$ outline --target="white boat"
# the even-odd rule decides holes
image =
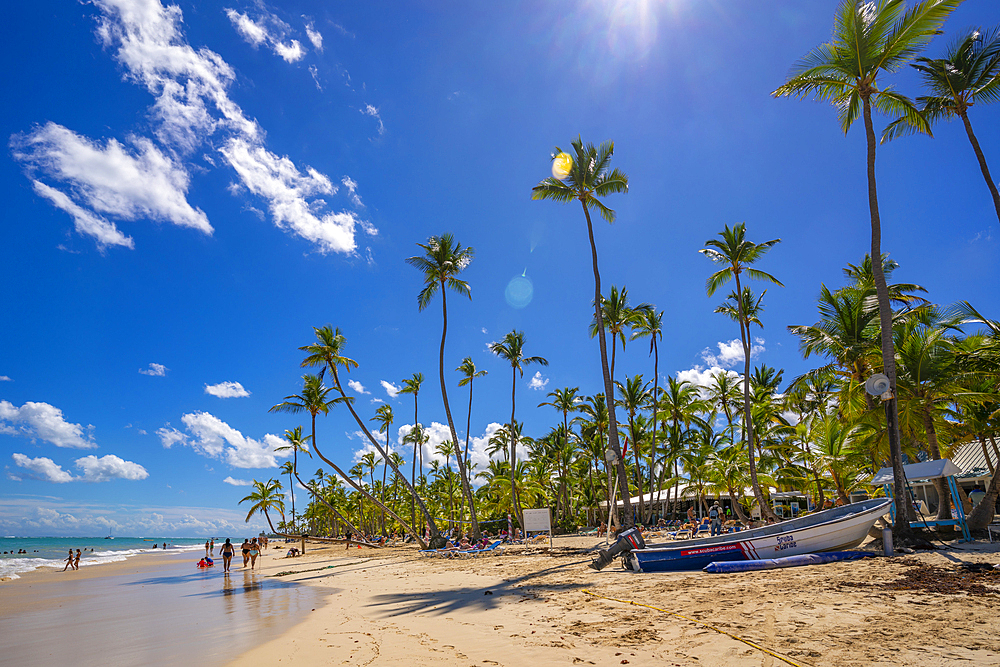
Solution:
[[[887,512],[890,500],[882,498],[868,500],[814,513],[796,519],[749,530],[710,537],[634,548],[623,555],[623,565],[636,572],[651,572],[701,569],[713,561],[734,561],[766,559],[803,554],[850,549],[861,543],[876,520]]]

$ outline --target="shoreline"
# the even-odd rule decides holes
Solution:
[[[68,662],[77,665],[185,665],[204,659],[226,661],[238,653],[251,650],[267,637],[282,634],[312,610],[323,606],[323,589],[267,579],[262,573],[236,567],[226,576],[219,567],[196,569],[198,552],[138,554],[130,559],[63,573],[44,568],[0,585],[0,636],[18,638],[16,643],[5,642],[3,656],[5,663],[31,667]]]
[[[503,665],[666,665],[673,666],[784,665],[783,660],[733,638],[741,637],[805,667],[827,664],[861,667],[899,665],[1000,665],[999,577],[987,581],[987,595],[946,594],[933,590],[890,590],[887,586],[906,574],[928,567],[956,570],[959,563],[1000,563],[1000,544],[951,545],[938,551],[782,570],[715,575],[698,572],[635,574],[613,565],[598,573],[586,567],[600,538],[560,536],[551,550],[546,545],[508,547],[503,555],[463,560],[420,556],[412,546],[378,549],[309,544],[305,556],[283,559],[285,545],[272,545],[253,573],[236,565],[227,577],[219,567],[197,571],[193,554],[154,554],[71,573],[36,571],[0,587],[0,636],[19,638],[17,644],[4,650],[5,662],[21,665],[47,665],[67,660],[79,665],[179,665],[210,658],[228,664],[297,662],[317,664],[488,666]],[[629,605],[628,600],[661,610]]]

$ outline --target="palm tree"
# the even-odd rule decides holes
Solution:
[[[386,450],[375,440],[370,431],[353,407],[353,397],[347,396],[339,380],[338,368],[350,369],[359,366],[357,362],[342,355],[347,340],[338,328],[334,330],[328,325],[321,328],[313,328],[318,342],[299,348],[309,354],[301,363],[302,367],[321,365],[332,374],[334,387],[341,397],[335,401],[345,404],[363,433],[383,458],[392,467],[395,474],[399,475],[398,469]],[[423,514],[431,534],[432,545],[443,544],[432,515],[413,487],[403,477],[402,482],[408,486]],[[358,485],[354,485],[350,478],[320,452],[313,437],[312,443],[317,454],[361,494],[370,498],[375,504],[380,502]],[[397,521],[423,546],[425,545],[420,533],[412,527],[413,521],[409,525],[389,508],[385,507],[388,514]]]
[[[635,461],[635,468],[634,472],[639,500],[638,514],[640,518],[645,516],[644,512],[642,474],[640,462],[640,444],[642,440],[642,429],[637,427],[636,418],[649,402],[648,383],[643,382],[642,374],[637,374],[630,378],[626,377],[626,384],[616,382],[619,398],[616,402],[625,409],[628,417],[630,439],[632,443],[633,457]],[[650,496],[650,505],[652,500]]]
[[[597,198],[616,193],[628,193],[628,176],[617,169],[610,169],[610,161],[614,152],[613,142],[605,142],[599,148],[586,144],[579,138],[571,143],[574,153],[572,166],[565,178],[559,179],[554,176],[543,180],[532,189],[532,200],[552,199],[563,203],[579,200],[585,214],[592,255],[592,263],[595,282],[594,304],[602,366],[605,396],[614,397],[614,388],[609,366],[602,309],[601,284],[597,251],[589,209],[597,209],[607,222],[613,223],[616,213]],[[622,456],[615,413],[613,405],[609,411],[608,437],[609,447],[617,459],[617,472],[621,489],[627,528],[633,521],[629,495],[627,474]],[[564,153],[556,147],[553,160]]]
[[[469,385],[469,402],[467,424],[467,432],[465,445],[464,458],[468,466],[468,454],[471,429],[471,416],[473,393],[473,389],[472,384],[474,379],[486,376],[488,371],[477,369],[471,357],[465,357],[459,367],[455,370],[464,374],[458,385],[460,387]]]
[[[944,59],[917,58],[911,65],[920,72],[930,95],[915,98],[922,113],[930,125],[939,120],[949,120],[958,116],[962,121],[992,197],[997,216],[1000,221],[1000,194],[990,174],[985,158],[968,117],[968,108],[976,104],[986,104],[1000,100],[1000,30],[995,28],[983,34],[980,28],[949,45]],[[881,141],[890,140],[900,133],[908,133],[912,128],[903,118],[887,126]]]
[[[867,147],[867,175],[871,230],[871,258],[881,258],[881,227],[875,171],[876,141],[872,119],[872,106],[905,119],[905,123],[922,132],[931,133],[928,122],[911,101],[888,87],[879,87],[879,74],[897,71],[910,60],[938,34],[943,23],[962,0],[924,0],[908,10],[904,0],[843,0],[835,18],[833,40],[816,48],[794,66],[793,76],[773,93],[776,97],[787,96],[803,97],[812,94],[837,106],[842,131],[846,134],[859,115],[863,116]],[[896,375],[889,296],[881,263],[876,261],[873,265],[878,300],[883,371],[889,380],[891,397],[885,405],[896,505],[894,529],[901,539],[912,534],[909,526],[896,401]]]
[[[418,412],[418,396],[424,377],[422,373],[414,373],[411,378],[402,380],[403,388],[397,393],[404,394],[412,394],[414,398],[414,428],[419,427]],[[415,486],[416,482],[416,468],[419,455],[421,474],[423,474],[422,451],[419,451],[415,442],[413,454],[413,459],[411,465],[411,485]],[[411,499],[411,520],[415,521],[415,505]]]
[[[464,247],[448,232],[438,237],[431,236],[426,244],[417,244],[425,254],[407,258],[406,263],[423,272],[425,286],[418,295],[418,306],[421,311],[428,306],[436,293],[441,293],[443,324],[439,355],[439,374],[442,397],[462,484],[463,493],[469,506],[474,539],[478,541],[480,534],[474,500],[452,415],[447,393],[444,370],[444,358],[448,321],[446,288],[471,299],[471,290],[469,284],[457,277],[473,260],[474,248]]]
[[[754,438],[750,402],[750,363],[751,357],[750,316],[747,312],[744,291],[739,277],[745,272],[750,279],[765,280],[783,287],[779,280],[770,274],[751,267],[781,240],[775,239],[761,243],[755,243],[746,239],[745,223],[741,223],[732,228],[727,225],[719,235],[721,239],[711,239],[705,242],[708,247],[699,251],[722,267],[708,278],[706,285],[708,295],[712,296],[718,288],[731,280],[735,280],[735,291],[730,297],[736,304],[744,357],[743,391],[744,397],[744,417],[742,434],[748,445],[747,449],[752,484],[755,497],[765,516],[774,516],[762,494],[757,476],[757,469],[753,448]]]
[[[514,427],[515,421],[516,393],[516,387],[518,372],[523,379],[524,372],[523,367],[531,364],[548,365],[548,361],[541,356],[524,357],[523,350],[525,339],[524,332],[513,330],[505,335],[501,341],[488,344],[489,350],[512,365],[511,417],[509,422],[511,426],[510,453],[511,488],[516,490],[513,494],[514,507],[518,521],[523,528],[523,519],[520,499],[517,493],[513,477],[516,469],[516,461],[517,431]]]
[[[610,367],[610,373],[613,383],[615,378],[616,356],[616,340],[620,340],[624,353],[624,348],[626,343],[625,328],[634,326],[643,313],[653,309],[647,304],[641,304],[634,308],[629,305],[628,290],[624,287],[619,290],[616,286],[612,285],[608,297],[601,297],[601,304],[602,318],[605,328],[611,333],[612,341],[612,351]],[[596,317],[592,320],[589,330],[591,337],[595,337],[599,332],[598,323]]]
[[[292,477],[294,470],[293,463],[290,461],[285,461],[279,468],[279,474],[288,474],[289,478],[289,486],[292,504],[292,530],[294,533],[295,527],[295,522],[296,518],[294,504],[294,494]]]
[[[569,412],[574,412],[578,410],[578,395],[579,387],[556,389],[546,395],[552,400],[540,403],[537,407],[551,406],[563,414],[564,421],[562,427],[563,445],[559,452],[571,451],[569,440],[570,433],[568,416]],[[567,517],[566,511],[568,503],[567,492],[564,482],[560,487],[561,494],[566,503],[564,509],[563,518]],[[566,472],[566,466],[561,464],[560,469],[564,476]]]
[[[386,450],[388,453],[391,449],[390,442],[390,428],[394,419],[393,411],[391,405],[383,404],[376,411],[376,415],[369,420],[378,422],[379,426],[379,433],[386,433]],[[386,500],[385,496],[386,480],[388,465],[383,465],[382,496],[383,505]],[[381,519],[381,524],[383,535],[385,534],[385,512],[383,508]]]
[[[280,534],[273,526],[268,511],[275,510],[281,514],[282,522],[284,522],[284,505],[281,492],[282,487],[279,481],[274,479],[269,479],[266,483],[254,480],[253,485],[254,491],[239,501],[239,505],[249,500],[253,503],[246,517],[245,522],[249,521],[255,514],[263,513],[273,533]]]
[[[656,413],[659,398],[658,385],[658,340],[662,340],[662,323],[664,311],[655,312],[655,308],[651,306],[637,312],[633,325],[631,337],[633,340],[646,337],[650,337],[650,352],[654,357],[654,374],[652,400],[653,412],[650,451],[650,462],[656,462],[657,428],[658,421]],[[650,495],[650,503],[653,503],[652,497],[654,482],[654,465],[650,465],[648,487]],[[659,488],[657,488],[657,502],[659,499]]]
[[[276,405],[269,409],[269,412],[287,412],[292,413],[309,412],[311,419],[311,432],[310,441],[315,445],[316,417],[319,413],[327,414],[331,405],[343,401],[339,398],[326,399],[332,389],[325,386],[320,376],[308,374],[303,376],[303,389],[301,394],[286,396],[282,403]],[[301,447],[305,451],[300,427],[298,433],[298,444],[292,443],[289,447],[293,449],[295,463],[292,469],[297,471],[297,453]]]

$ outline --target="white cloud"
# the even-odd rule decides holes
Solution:
[[[216,417],[206,412],[195,412],[182,415],[182,421],[185,425],[187,434],[173,428],[164,427],[156,431],[164,447],[169,448],[176,444],[187,445],[203,456],[223,460],[231,466],[237,468],[271,468],[277,465],[276,456],[290,456],[290,452],[275,453],[275,449],[285,444],[281,438],[272,434],[265,434],[261,440],[247,438],[240,432]]]
[[[715,383],[713,377],[721,373],[726,374],[735,380],[739,381],[742,376],[732,370],[724,369],[718,366],[714,366],[706,368],[696,364],[693,368],[676,372],[676,376],[679,381],[687,381],[699,388],[702,397],[706,397],[706,388]]]
[[[357,182],[350,178],[350,177],[346,175],[342,177],[342,183],[348,191],[348,197],[353,204],[358,207],[365,207],[361,200],[356,191],[358,186]]]
[[[249,16],[238,12],[232,9],[224,10],[237,31],[247,42],[256,47],[264,43],[268,37],[266,29],[252,20]]]
[[[222,482],[234,486],[250,486],[254,483],[250,480],[236,479],[230,476],[225,477]]]
[[[134,243],[131,237],[126,236],[112,223],[101,217],[96,215],[74,203],[66,194],[39,181],[35,180],[32,185],[36,193],[48,199],[58,208],[69,214],[74,220],[74,225],[78,233],[93,237],[101,248],[113,245],[118,245],[134,249]]]
[[[246,397],[251,394],[238,382],[233,382],[228,381],[213,385],[205,385],[205,393],[221,398]]]
[[[319,31],[315,29],[313,22],[310,20],[305,23],[305,29],[309,40],[315,49],[319,52],[323,52],[323,36]]]
[[[288,157],[279,157],[258,144],[242,138],[232,138],[219,148],[250,192],[267,200],[272,217],[279,228],[290,229],[300,236],[317,244],[322,252],[354,253],[356,246],[354,234],[357,217],[351,212],[316,214],[315,209],[326,204],[321,198],[309,202],[310,197],[334,194],[338,191],[328,177],[309,167],[303,175]]]
[[[102,482],[114,479],[123,479],[136,481],[146,479],[149,475],[144,467],[136,463],[124,460],[114,455],[107,455],[101,458],[91,455],[76,460],[75,465],[83,471],[83,475],[77,479],[90,482]]]
[[[266,199],[275,226],[288,230],[317,245],[322,252],[354,253],[356,217],[350,212],[323,213],[326,203],[321,196],[335,194],[337,190],[326,176],[312,169],[299,170],[290,159],[280,157],[264,148],[264,131],[228,97],[228,87],[235,78],[235,71],[219,55],[205,48],[195,50],[185,42],[182,11],[175,5],[165,7],[156,0],[134,3],[123,0],[93,0],[105,15],[99,20],[98,35],[106,47],[117,49],[115,57],[126,69],[128,78],[144,86],[156,99],[153,110],[159,141],[182,153],[191,152],[215,132],[224,131],[226,136],[214,142],[220,153],[237,173],[250,193]],[[281,40],[290,28],[259,5],[260,13],[253,21]],[[286,58],[296,57],[302,46],[293,40],[284,44]]]
[[[248,14],[244,14],[232,9],[224,10],[237,32],[250,44],[256,48],[267,43],[272,51],[289,63],[297,62],[304,56],[305,52],[298,40],[292,39],[285,41],[291,29],[289,25],[282,21],[275,15],[265,10],[261,4],[256,18],[251,18]],[[309,34],[311,40],[313,35]]]
[[[33,440],[39,439],[60,447],[85,449],[98,447],[89,435],[84,436],[84,426],[66,422],[60,409],[44,402],[26,402],[20,409],[4,399],[0,404],[0,432],[29,438]]]
[[[402,388],[390,382],[381,379],[380,383],[387,393],[390,398],[394,398],[398,395]]]
[[[323,89],[319,79],[318,68],[314,65],[310,65],[307,69],[312,77],[316,86],[317,90],[322,91]]]
[[[123,220],[154,219],[196,229],[207,234],[214,232],[204,212],[191,206],[186,199],[190,176],[184,167],[159,149],[148,138],[129,137],[130,149],[112,138],[103,146],[77,134],[63,126],[50,122],[27,134],[14,136],[11,141],[14,157],[33,172],[38,172],[65,184],[71,196],[35,180],[36,191],[73,216],[78,231],[95,237],[104,245],[128,245],[121,233],[100,215],[109,215]]]
[[[274,51],[287,62],[290,63],[296,62],[304,57],[305,52],[299,41],[294,39],[289,43],[276,42],[274,45]]]
[[[9,376],[3,375],[1,376],[0,377],[0,382],[11,382],[13,381]]]
[[[360,382],[353,380],[349,380],[347,384],[351,389],[360,394],[369,394],[370,392],[366,390],[364,386]]]
[[[384,135],[385,131],[385,127],[380,115],[380,112],[378,108],[370,104],[366,104],[364,108],[360,109],[360,112],[365,115],[375,118],[378,122],[377,130],[379,135]]]
[[[528,384],[529,389],[537,390],[541,390],[545,388],[549,381],[549,379],[543,377],[540,371],[536,371],[535,375],[531,378]]]
[[[163,365],[158,363],[153,363],[151,362],[148,369],[139,369],[138,372],[145,375],[152,376],[163,377],[169,369]]]
[[[20,453],[14,453],[12,457],[16,465],[29,471],[33,476],[50,482],[59,483],[64,483],[72,481],[74,479],[72,475],[64,470],[51,459],[44,457],[32,459]]]
[[[718,342],[718,354],[713,354],[708,347],[702,351],[701,355],[707,366],[716,366],[724,368],[731,368],[744,361],[743,345],[740,339],[734,339],[727,342]],[[752,359],[759,357],[765,350],[763,338],[755,338],[755,344],[751,345],[750,355]]]

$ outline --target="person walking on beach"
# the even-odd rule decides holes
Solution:
[[[210,541],[210,556],[214,556],[214,539],[213,537]]]
[[[230,571],[231,561],[235,551],[234,547],[231,543],[228,537],[220,549],[223,559],[224,569],[224,573],[228,573]]]
[[[77,548],[76,552],[73,565],[75,570],[79,570],[79,563],[81,556],[81,550]]]
[[[64,572],[72,566],[74,558],[73,550],[71,548],[68,553],[68,557],[66,560],[66,565],[63,571]]]
[[[260,552],[260,548],[256,538],[254,538],[250,544],[250,550],[251,568],[253,571],[255,564],[256,560]]]
[[[210,540],[206,540],[205,547],[205,556],[206,558],[210,556],[209,550],[210,548]]]
[[[246,567],[249,560],[249,556],[251,548],[250,544],[249,539],[245,538],[241,546],[241,550],[243,558],[243,567]]]

